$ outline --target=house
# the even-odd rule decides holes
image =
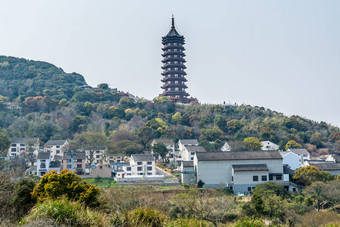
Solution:
[[[297,192],[299,188],[297,184],[294,183],[293,177],[295,173],[295,171],[291,169],[288,165],[284,165],[283,167],[284,175],[283,179],[284,183],[284,186],[287,191],[293,192]]]
[[[330,161],[318,160],[308,160],[307,162],[306,160],[306,165],[309,165],[317,167],[322,171],[326,171],[330,172],[332,176],[335,176],[340,175],[340,163]]]
[[[278,151],[232,151],[228,152],[196,152],[194,159],[195,182],[203,181],[205,187],[228,187],[232,189],[235,194],[241,193],[242,194],[250,194],[255,186],[262,183],[270,181],[283,182],[283,159]]]
[[[199,144],[198,140],[196,139],[182,139],[178,141],[179,150],[182,152],[183,151],[185,146],[198,146]]]
[[[201,146],[184,146],[184,148],[181,153],[182,161],[192,161],[194,160],[194,156],[196,152],[206,152],[205,148]]]
[[[11,138],[10,149],[9,147],[8,156],[10,157],[19,156],[20,153],[24,153],[24,152],[28,153],[32,153],[36,156],[38,154],[40,143],[39,138]]]
[[[180,166],[181,172],[181,180],[182,184],[185,184],[194,183],[194,165],[193,161],[182,161],[181,164],[181,168]]]
[[[301,159],[299,160],[301,161],[300,166],[303,166],[306,161],[310,160],[310,153],[304,148],[291,148],[286,151],[290,151],[300,156]]]
[[[94,147],[88,147],[83,149],[84,152],[85,150],[86,155],[87,163],[94,164],[102,163],[103,162],[105,157],[106,157],[107,151],[107,147],[105,146],[96,146]]]
[[[290,169],[295,170],[301,167],[301,157],[293,152],[289,151],[280,151],[280,153],[283,158],[283,164],[289,166]]]
[[[64,153],[62,161],[62,166],[61,164],[62,169],[67,169],[75,172],[76,174],[81,175],[85,174],[86,170],[86,157],[85,152],[79,152],[72,151],[68,152],[64,152]]]
[[[113,162],[123,162],[128,158],[124,155],[122,154],[110,153],[112,154],[108,154],[106,158],[106,163],[107,161],[109,165],[110,164]]]
[[[221,148],[221,151],[227,152],[225,151],[231,151],[232,149],[230,145],[226,142]]]
[[[112,177],[115,177],[117,172],[124,172],[123,170],[123,166],[130,166],[130,163],[128,162],[121,161],[117,162],[110,162],[111,171]]]
[[[49,172],[49,168],[51,160],[51,156],[50,152],[39,152],[37,158],[37,176],[41,177],[45,174]]]
[[[45,151],[50,152],[51,152],[52,160],[54,160],[56,156],[62,157],[64,152],[67,151],[68,151],[69,145],[67,140],[48,140],[44,147]]]
[[[60,173],[61,169],[61,162],[59,161],[51,161],[49,167],[49,172],[52,171],[56,171],[54,172]]]
[[[239,141],[235,141],[237,142],[227,142],[222,146],[221,151],[225,151],[223,152],[230,151],[242,151],[246,150],[246,146],[241,142]]]
[[[179,157],[179,152],[176,152],[175,145],[174,141],[170,139],[155,139],[151,142],[151,146],[153,146],[158,143],[164,144],[168,150],[168,154],[166,155],[166,159],[167,159],[171,162],[176,161]]]
[[[151,181],[160,181],[164,180],[164,175],[156,175],[156,169],[155,160],[152,154],[133,154],[132,156],[131,154],[129,165],[124,165],[123,164],[122,169],[119,169],[115,170],[115,178],[114,178],[118,183],[121,182],[128,182]]]
[[[261,141],[262,148],[260,149],[263,150],[279,150],[279,145],[276,144],[269,141]]]
[[[340,163],[340,155],[338,154],[332,154],[334,155],[329,155],[326,159],[326,161],[337,163]]]
[[[37,171],[37,166],[33,166],[29,167],[25,172],[25,175],[28,176],[33,175],[37,175],[38,174]]]

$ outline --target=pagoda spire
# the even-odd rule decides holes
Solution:
[[[174,15],[172,13],[172,27],[170,28],[174,29],[175,28],[174,19]]]

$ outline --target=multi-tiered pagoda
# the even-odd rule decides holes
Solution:
[[[172,25],[171,29],[166,36],[162,37],[162,43],[165,47],[161,49],[165,52],[161,55],[164,57],[162,61],[164,63],[162,67],[163,71],[163,79],[160,81],[164,82],[163,86],[160,88],[165,89],[161,95],[168,97],[174,102],[179,103],[188,103],[193,100],[188,98],[189,94],[184,90],[188,87],[184,84],[187,82],[185,69],[187,67],[183,64],[186,62],[184,58],[185,56],[184,52],[185,48],[183,47],[184,43],[184,36],[182,36],[176,31],[174,23],[174,19],[172,16]]]

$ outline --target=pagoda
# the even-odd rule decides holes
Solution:
[[[172,25],[170,30],[166,36],[162,37],[162,44],[165,46],[161,49],[165,52],[162,53],[163,58],[162,62],[164,63],[162,67],[163,71],[162,73],[163,77],[161,81],[165,84],[160,88],[165,89],[161,95],[165,96],[169,98],[176,103],[188,103],[193,100],[188,98],[189,94],[184,90],[188,87],[184,84],[187,82],[185,69],[187,67],[183,64],[186,62],[184,58],[185,56],[184,52],[185,48],[183,47],[184,43],[184,36],[182,36],[176,31],[174,23],[174,17],[172,17]]]

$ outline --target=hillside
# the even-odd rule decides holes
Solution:
[[[182,138],[197,138],[204,147],[209,150],[215,150],[221,147],[224,141],[242,141],[247,137],[256,137],[260,140],[269,140],[280,145],[281,149],[284,149],[288,141],[293,140],[305,147],[315,155],[339,152],[340,142],[340,129],[324,122],[317,122],[297,116],[288,117],[281,113],[260,107],[245,105],[236,106],[224,105],[211,105],[195,103],[188,105],[180,105],[174,104],[164,97],[156,97],[153,101],[131,98],[128,94],[111,89],[104,83],[99,85],[95,88],[88,87],[83,77],[76,73],[67,74],[60,68],[48,63],[9,57],[0,56],[0,122],[0,127],[6,130],[11,137],[19,136],[38,137],[44,142],[50,139],[73,139],[75,135],[93,131],[101,133],[105,138],[112,152],[139,152],[143,149],[149,149],[149,143],[154,138],[172,138],[176,140]],[[16,103],[21,109],[6,109],[6,102]],[[116,135],[125,135],[120,137]]]

